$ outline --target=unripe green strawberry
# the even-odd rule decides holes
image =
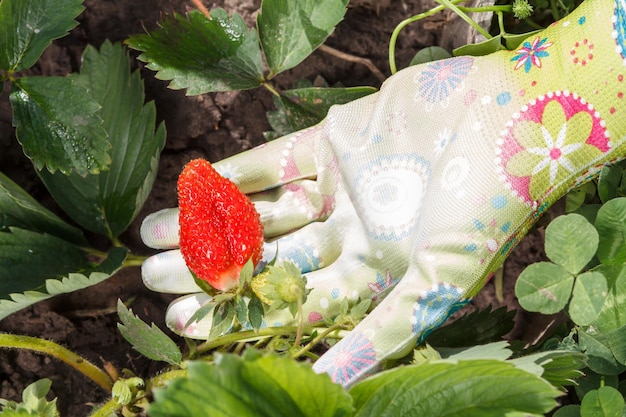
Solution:
[[[180,230],[179,235],[181,252],[187,265],[197,278],[207,282],[217,290],[229,290],[237,285],[241,269],[250,258],[255,266],[261,260],[263,240],[263,228],[258,214],[249,198],[237,188],[234,183],[218,174],[208,161],[201,159],[191,161],[186,165],[178,179],[178,196],[180,212],[179,218]]]

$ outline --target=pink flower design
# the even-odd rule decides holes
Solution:
[[[572,181],[579,171],[595,164],[611,147],[608,133],[601,118],[593,106],[575,94],[557,91],[538,98],[522,108],[508,124],[498,148],[496,161],[502,174],[502,179],[517,197],[529,205],[541,201],[557,187]]]
[[[376,364],[376,354],[375,349],[371,341],[364,334],[353,332],[334,346],[333,350],[325,354],[316,362],[315,366],[316,370],[325,372],[329,374],[334,382],[346,385],[358,379],[368,372],[372,371]]]
[[[541,58],[545,58],[549,56],[549,53],[545,50],[554,44],[552,42],[547,42],[547,38],[536,37],[532,43],[526,42],[523,43],[522,47],[515,51],[516,56],[510,59],[517,62],[514,68],[516,70],[523,67],[527,74],[533,66],[541,69],[542,65]]]

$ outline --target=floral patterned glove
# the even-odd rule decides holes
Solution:
[[[540,33],[530,36],[516,51],[503,51],[484,57],[459,57],[407,68],[388,79],[379,92],[345,105],[333,107],[323,123],[214,164],[217,170],[229,177],[253,198],[265,226],[267,258],[272,258],[278,249],[278,262],[293,261],[306,275],[311,291],[305,306],[307,320],[314,323],[324,316],[336,314],[342,298],[384,298],[372,312],[348,335],[313,364],[316,371],[329,373],[335,381],[347,385],[376,370],[383,360],[403,356],[478,292],[540,215],[571,188],[592,178],[602,166],[626,156],[626,81],[626,10],[624,0],[586,0],[574,13]],[[150,258],[142,267],[145,285],[160,291],[184,293],[198,291],[176,249]],[[143,223],[142,236],[147,245],[157,248],[174,248],[178,242],[177,211],[153,213]],[[167,313],[167,323],[180,333],[187,320],[206,298],[196,294],[173,303]],[[207,336],[210,320],[187,329],[187,336]],[[280,318],[265,317],[268,324],[287,324]]]

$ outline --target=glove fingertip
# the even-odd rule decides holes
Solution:
[[[178,224],[179,211],[176,207],[171,209],[165,209],[149,214],[143,221],[140,228],[140,233],[142,241],[149,247],[156,249],[172,249],[178,247],[179,241],[179,222]]]
[[[184,294],[198,292],[202,291],[195,282],[179,250],[170,250],[172,251],[163,252],[150,257],[142,264],[141,271],[142,279],[145,286],[149,289],[157,292],[177,294]]]
[[[195,339],[207,339],[210,332],[212,321],[212,317],[208,315],[205,319],[187,324],[195,312],[203,306],[207,302],[211,300],[210,296],[206,294],[193,294],[176,299],[170,304],[166,312],[165,319],[166,325],[175,333],[182,336]]]

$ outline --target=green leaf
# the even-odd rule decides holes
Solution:
[[[236,300],[233,298],[218,304],[213,312],[213,319],[209,337],[210,341],[231,331],[236,314]]]
[[[589,369],[585,369],[585,375],[576,381],[575,390],[576,394],[581,401],[587,393],[593,390],[596,390],[603,386],[610,386],[616,388],[619,386],[619,375],[605,375],[599,374]]]
[[[592,224],[587,221],[584,217],[578,214],[566,214],[558,217],[551,221],[546,229],[545,236],[545,248],[546,254],[551,261],[560,266],[572,274],[578,274],[593,257],[597,250],[599,238],[598,233]]]
[[[123,337],[133,346],[133,348],[149,359],[166,362],[171,365],[177,366],[181,364],[182,356],[181,351],[172,339],[170,338],[153,323],[149,326],[139,318],[133,314],[132,310],[128,309],[121,300],[117,301],[118,313],[121,323],[118,323],[118,328]]]
[[[17,403],[12,401],[8,401],[0,399],[0,406],[3,406],[0,416],[7,417],[12,416],[19,417],[23,416],[52,417],[58,417],[59,413],[56,404],[56,398],[51,401],[47,401],[46,397],[50,390],[52,383],[51,379],[45,378],[37,381],[27,386],[22,393],[22,403]]]
[[[428,344],[435,347],[464,347],[476,345],[482,345],[499,340],[513,329],[514,323],[515,311],[509,311],[504,307],[492,311],[490,305],[483,310],[479,310],[464,315],[450,324],[435,329],[428,337]],[[469,328],[473,329],[470,334],[464,330]]]
[[[0,320],[19,310],[42,300],[50,298],[56,295],[71,292],[89,287],[104,281],[120,269],[129,251],[123,248],[114,248],[103,262],[98,265],[82,264],[82,268],[77,269],[68,264],[68,270],[61,274],[60,268],[56,277],[46,271],[45,266],[48,270],[59,261],[61,256],[73,256],[73,249],[69,249],[70,255],[65,254],[58,249],[66,245],[58,240],[48,240],[50,236],[40,235],[34,232],[20,230],[17,237],[8,232],[0,234],[0,266],[0,283],[3,289],[0,293]],[[39,251],[43,246],[50,254],[45,259],[54,258],[47,264],[29,252],[28,242],[34,242]],[[28,265],[39,272],[38,277],[33,277],[34,273],[28,271],[21,275],[15,269],[11,269],[14,273],[7,272],[7,257],[12,262],[21,262],[20,271],[27,270]],[[22,293],[9,291],[24,291],[17,289],[25,287],[19,282],[28,277],[30,289]],[[5,252],[5,244],[13,249]],[[8,257],[15,254],[15,258]],[[55,244],[59,246],[48,247]],[[16,279],[19,275],[20,281]]]
[[[525,40],[534,35],[540,32],[542,30],[532,30],[524,33],[518,34],[508,34],[503,36],[505,43],[506,49],[511,50],[517,49]]]
[[[186,329],[192,324],[203,320],[211,314],[212,314],[217,304],[214,300],[210,300],[204,304],[198,309],[193,313],[186,323],[184,328]]]
[[[463,416],[500,416],[512,414],[527,413],[534,415],[546,413],[556,405],[555,398],[562,394],[546,381],[532,374],[516,368],[510,363],[494,360],[469,360],[456,363],[435,362],[427,363],[417,366],[406,366],[386,371],[356,384],[350,391],[357,409],[355,417],[374,417]]]
[[[246,325],[248,322],[248,307],[245,300],[241,297],[237,297],[236,300],[236,314],[237,322],[242,325]]]
[[[18,71],[29,68],[34,65],[51,41],[64,36],[79,23],[74,19],[83,11],[82,0],[2,0],[0,4],[0,28],[2,28],[2,36],[0,36],[0,69],[11,71]]]
[[[593,182],[587,182],[577,187],[576,187],[566,194],[566,203],[565,212],[570,213],[574,212],[580,208],[584,203],[592,198],[595,194],[596,190],[595,186]],[[583,217],[587,218],[586,216]]]
[[[283,357],[247,355],[243,358],[232,355],[221,355],[214,365],[203,362],[189,362],[188,367],[188,377],[176,379],[168,384],[166,388],[155,392],[156,401],[149,407],[149,415],[153,417],[281,417],[337,417],[350,416],[352,411],[351,398],[340,385],[333,384],[327,374],[315,374],[309,365]]]
[[[251,281],[253,276],[254,270],[254,265],[251,257],[244,265],[240,272],[239,279],[239,287],[242,288],[246,287]]]
[[[597,390],[591,391],[583,398],[581,405],[581,416],[586,417],[621,417],[624,410],[624,399],[619,391],[612,387],[604,386]]]
[[[490,54],[498,51],[503,49],[501,42],[502,42],[502,36],[498,35],[488,40],[478,43],[474,44],[470,44],[462,46],[453,50],[453,56],[463,56],[467,55],[472,56],[481,56]]]
[[[248,316],[249,322],[251,326],[254,330],[258,330],[261,326],[263,321],[264,314],[264,310],[263,305],[260,299],[254,294],[252,294],[248,303]]]
[[[601,310],[598,317],[593,323],[593,327],[603,334],[618,329],[626,324],[626,267],[622,265],[606,266],[608,265],[600,265],[592,270],[603,274],[607,282],[608,292]]]
[[[500,341],[483,345],[473,346],[461,349],[439,348],[437,359],[441,358],[454,361],[484,359],[505,361],[507,360],[518,368],[541,377],[549,382],[558,389],[562,390],[564,386],[573,384],[575,379],[583,375],[580,369],[585,368],[585,356],[577,351],[559,350],[545,351],[510,359],[513,353],[507,341]]]
[[[558,350],[554,351],[543,351],[513,359],[509,361],[519,368],[536,374],[549,382],[559,390],[564,390],[564,386],[574,385],[583,374],[581,371],[585,366],[585,355],[577,351]]]
[[[599,247],[598,246],[597,256],[603,264],[613,265],[626,263],[626,197],[622,197],[613,199],[602,205],[597,215],[595,226],[600,236]]]
[[[0,277],[0,297],[5,298],[12,293],[17,293],[41,287],[47,278],[54,278],[59,279],[69,273],[88,269],[87,253],[80,247],[54,236],[15,227],[10,227],[8,231],[0,232]]]
[[[619,165],[612,165],[610,166],[604,166],[601,170],[598,179],[598,195],[603,203],[604,203],[616,197],[622,178],[623,168]]]
[[[19,186],[0,172],[0,231],[7,231],[9,227],[16,227],[42,233],[46,233],[76,244],[85,246],[87,243],[84,236],[80,230],[68,224],[44,207]]]
[[[626,364],[626,326],[621,328],[605,334],[608,346],[612,353],[616,359],[620,364]]]
[[[331,106],[350,102],[378,91],[374,88],[370,87],[330,88],[309,87],[311,88],[305,88],[282,91],[277,107],[285,114],[287,120],[293,131],[304,129],[320,122],[325,118]]]
[[[144,87],[138,70],[131,74],[128,55],[122,46],[106,41],[99,51],[89,45],[84,52],[80,76],[75,77],[76,82],[87,88],[93,97],[101,106],[98,114],[104,121],[103,126],[108,133],[112,148],[110,153],[112,160],[108,170],[96,175],[82,176],[77,173],[66,175],[41,171],[39,175],[57,202],[71,218],[87,230],[112,238],[119,236],[135,219],[146,200],[156,177],[160,152],[165,144],[166,134],[163,123],[156,127],[156,111],[153,101],[144,105]]]
[[[242,18],[236,14],[231,19],[223,9],[213,9],[209,20],[200,11],[192,11],[185,17],[177,15],[162,22],[161,28],[151,33],[131,36],[126,42],[133,48],[142,52],[138,59],[148,63],[148,68],[157,72],[157,78],[164,80],[171,80],[169,87],[175,89],[187,88],[187,95],[196,95],[214,91],[226,91],[248,89],[260,86],[264,79],[263,72],[263,62],[256,32],[247,28]]]
[[[38,169],[45,167],[52,172],[59,170],[66,174],[74,171],[81,175],[98,172],[106,168],[111,161],[108,152],[110,145],[106,138],[106,131],[101,127],[102,121],[97,113],[100,106],[87,92],[85,88],[76,84],[70,77],[25,77],[15,81],[15,88],[9,96],[13,110],[13,124],[16,128],[16,135],[23,148],[24,152],[33,162]]]
[[[581,417],[580,410],[580,406],[578,405],[568,405],[561,407],[554,413],[552,417]]]
[[[568,311],[570,318],[578,325],[589,325],[598,317],[606,299],[608,290],[606,278],[599,272],[588,271],[580,275],[576,279]]]
[[[267,63],[270,70],[270,78],[278,73],[294,67],[301,62],[325,41],[345,15],[348,0],[264,0],[257,20],[259,35]]]
[[[438,350],[435,349],[427,344],[418,346],[414,351],[413,354],[412,364],[419,365],[429,362],[441,360],[442,357]]]
[[[483,345],[479,345],[461,348],[441,348],[437,349],[443,359],[456,360],[469,360],[482,359],[499,360],[504,361],[511,357],[513,352],[509,347],[509,343],[505,341],[499,341]]]
[[[606,335],[591,331],[591,329],[587,330],[578,330],[579,344],[580,348],[586,353],[588,357],[587,364],[589,368],[598,373],[606,375],[616,375],[626,370],[626,366],[618,362],[609,345],[609,340]]]
[[[7,409],[3,409],[0,413],[0,417],[33,417],[33,415],[28,411],[23,409],[17,410]]]
[[[571,294],[574,281],[574,277],[561,266],[547,262],[539,262],[530,265],[521,273],[516,282],[515,289],[515,293],[522,307],[528,311],[539,312],[546,314],[553,314],[562,310],[568,302]]]
[[[575,210],[575,213],[579,214],[586,218],[589,222],[595,225],[596,217],[597,219],[597,214],[599,210],[602,206],[601,204],[585,204]]]
[[[449,58],[453,56],[449,52],[441,47],[436,46],[432,46],[430,47],[424,48],[417,52],[412,59],[409,64],[409,66],[417,65],[421,64]]]

